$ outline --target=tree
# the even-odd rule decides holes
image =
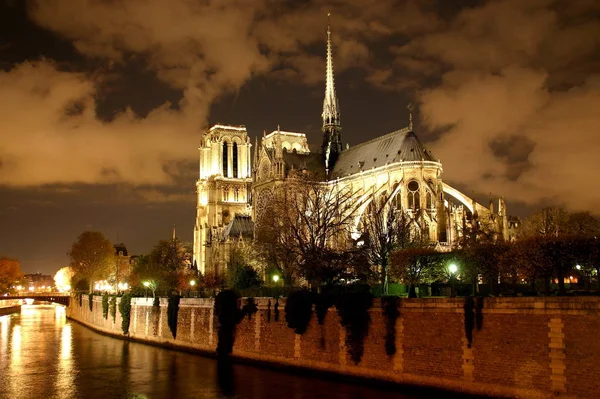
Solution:
[[[0,257],[0,293],[5,293],[11,290],[11,288],[15,283],[17,281],[23,277],[23,274],[20,269],[20,263],[18,260],[12,259],[5,257]]]
[[[112,243],[103,236],[101,232],[84,231],[73,244],[69,254],[71,261],[71,266],[75,273],[75,279],[87,280],[90,292],[92,292],[94,281],[106,279],[115,266],[114,247]]]
[[[579,237],[596,237],[600,236],[600,221],[595,217],[588,212],[577,212],[568,215],[567,224],[566,222],[568,234]]]
[[[257,288],[262,285],[262,281],[258,273],[254,267],[249,264],[249,260],[242,248],[232,248],[230,254],[230,259],[227,270],[227,274],[228,286],[235,289],[240,289]]]
[[[54,277],[55,284],[57,289],[61,292],[67,292],[71,290],[73,284],[72,280],[75,274],[75,272],[72,267],[67,266],[62,268],[58,270]]]
[[[568,223],[569,217],[567,212],[563,208],[547,207],[528,217],[523,221],[520,232],[520,236],[523,238],[539,237],[550,238],[566,234],[569,229]]]
[[[257,238],[262,245],[271,245],[276,247],[269,251],[269,255],[276,260],[275,264],[279,267],[285,267],[286,274],[296,273],[314,286],[331,285],[343,277],[349,268],[348,255],[352,250],[348,245],[348,232],[354,221],[358,210],[359,204],[350,188],[336,182],[320,182],[305,176],[289,179],[275,191],[269,214],[269,222],[265,221],[263,216],[257,220]]]
[[[189,289],[190,280],[197,278],[196,274],[191,265],[191,251],[188,245],[181,243],[178,238],[168,240],[162,240],[157,243],[150,254],[138,257],[137,261],[134,267],[134,280],[143,285],[146,281],[158,290],[170,291],[173,290],[181,291]]]
[[[362,247],[369,265],[373,268],[376,275],[383,288],[383,296],[388,294],[390,256],[394,250],[408,248],[411,244],[410,220],[402,210],[397,210],[386,196],[382,196],[372,200],[367,206],[362,218],[362,236],[358,239],[363,241]],[[419,240],[418,236],[412,239]]]
[[[392,257],[393,263],[392,276],[405,283],[409,286],[409,297],[416,297],[416,288],[419,284],[432,283],[446,277],[445,268],[446,254],[436,251],[432,248],[424,246],[416,246],[393,252]]]

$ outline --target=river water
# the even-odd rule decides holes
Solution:
[[[231,398],[336,399],[386,398],[399,399],[448,398],[449,394],[411,392],[406,394],[406,389],[397,387],[393,391],[298,375],[246,365],[226,364],[204,357],[121,340],[101,335],[66,319],[64,306],[24,306],[20,313],[0,317],[0,399],[34,399],[109,398],[142,399],[174,398],[178,399],[197,398]]]

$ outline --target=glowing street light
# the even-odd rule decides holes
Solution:
[[[578,264],[575,266],[577,270],[581,270],[581,265]]]
[[[455,297],[456,296],[455,289],[455,274],[457,273],[458,269],[457,265],[455,263],[451,263],[448,268],[448,269],[450,273],[450,279],[452,284],[451,287],[451,297]]]
[[[193,288],[196,284],[196,281],[195,280],[191,280],[190,283],[190,284]]]
[[[155,293],[157,286],[156,282],[149,280],[150,281],[145,281],[142,283],[144,287],[149,288],[151,289],[153,294],[153,298],[155,298]],[[147,289],[146,291],[146,297],[147,295]]]
[[[458,270],[458,268],[456,264],[452,263],[449,266],[449,271],[453,276]]]
[[[273,278],[274,283],[277,283],[278,282],[280,277],[277,275],[273,275],[272,280]]]

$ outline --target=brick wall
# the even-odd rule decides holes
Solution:
[[[357,365],[352,361],[345,346],[345,329],[341,326],[336,310],[331,308],[320,326],[315,314],[304,335],[298,335],[285,324],[284,300],[278,300],[279,317],[276,321],[274,299],[260,298],[255,300],[259,310],[251,318],[245,317],[236,328],[233,355],[252,360],[374,378],[390,381],[445,388],[457,391],[515,397],[538,398],[562,397],[567,398],[597,398],[600,386],[600,341],[596,338],[600,327],[600,298],[487,298],[479,305],[479,318],[464,307],[465,299],[401,299],[393,336],[396,352],[390,356],[386,352],[386,327],[388,323],[377,300],[369,311],[371,320],[368,334],[364,341],[364,354]],[[215,353],[217,342],[217,322],[214,316],[212,299],[181,299],[178,320],[177,339],[173,339],[167,324],[167,300],[161,299],[160,308],[152,307],[152,299],[132,299],[131,324],[128,338]],[[77,299],[71,301],[68,316],[101,331],[121,336],[121,317],[118,311],[116,320],[102,318],[101,297],[95,297],[91,313],[85,296],[81,308]],[[475,320],[471,345],[467,340],[465,318]]]

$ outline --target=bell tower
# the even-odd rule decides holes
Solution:
[[[210,247],[221,234],[223,229],[232,219],[236,215],[248,215],[250,211],[250,186],[252,181],[251,168],[251,144],[245,126],[230,126],[217,124],[206,130],[202,137],[199,149],[199,178],[196,183],[197,201],[197,214],[194,228],[193,255],[193,262],[197,269],[204,274],[212,269],[212,263]]]

